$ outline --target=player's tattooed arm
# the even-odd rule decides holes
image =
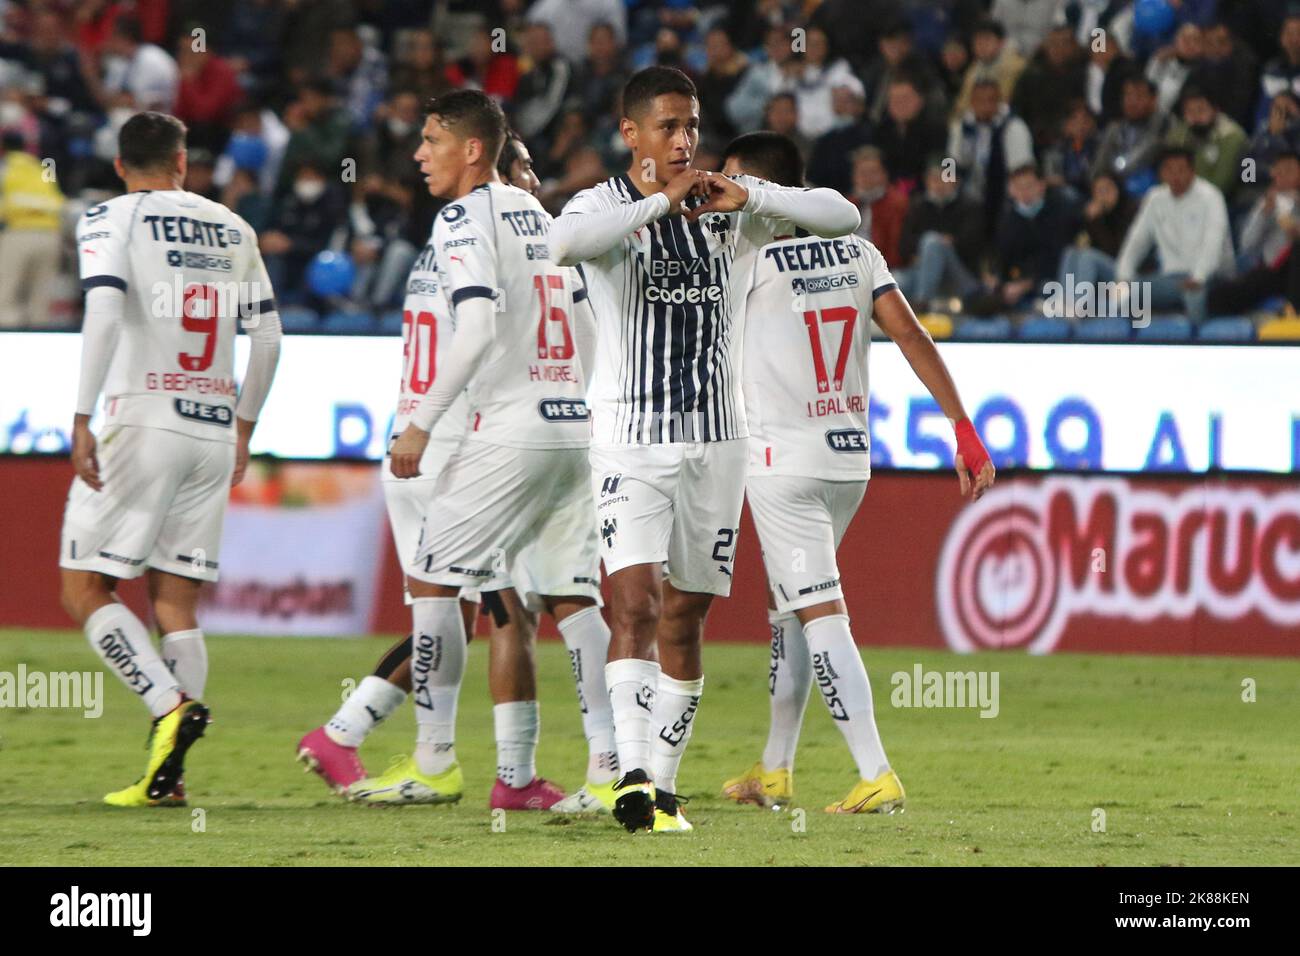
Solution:
[[[951,375],[927,330],[920,324],[903,295],[895,287],[875,298],[873,309],[874,319],[883,331],[895,342],[913,370],[954,426],[957,443],[955,462],[962,496],[969,494],[977,501],[994,482],[996,469],[967,415]]]

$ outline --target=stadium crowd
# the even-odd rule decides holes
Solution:
[[[257,229],[288,331],[393,331],[405,279],[437,212],[411,158],[420,141],[423,102],[438,92],[472,85],[498,98],[529,148],[548,210],[628,164],[618,130],[618,90],[633,70],[656,63],[681,67],[700,89],[702,129],[696,166],[718,169],[721,148],[736,134],[766,127],[793,137],[805,155],[808,183],[839,189],[861,208],[864,234],[879,247],[911,302],[939,335],[952,315],[975,337],[1002,337],[1021,327],[1056,338],[1097,304],[1069,290],[1116,280],[1141,280],[1154,309],[1173,313],[1188,337],[1211,316],[1233,316],[1227,337],[1255,338],[1254,313],[1292,313],[1300,299],[1300,115],[1300,8],[1282,0],[607,0],[241,0],[218,4],[178,0],[0,0],[0,328],[76,326],[80,314],[71,226],[84,209],[121,190],[112,166],[117,129],[143,108],[173,112],[190,127],[189,189],[226,203]],[[1066,289],[1056,326],[1041,324],[1054,281]]]

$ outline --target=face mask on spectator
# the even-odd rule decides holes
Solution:
[[[315,179],[300,179],[294,183],[294,193],[303,203],[313,203],[322,196],[326,188],[324,181]]]
[[[1197,123],[1193,124],[1189,124],[1191,131],[1198,136],[1205,136],[1209,134],[1213,126],[1213,123]]]
[[[387,120],[388,131],[396,138],[402,138],[409,134],[412,128],[412,124],[399,118],[392,117]]]
[[[1031,203],[1024,203],[1017,201],[1014,205],[1017,213],[1026,218],[1034,218],[1043,207],[1045,201],[1041,198]]]

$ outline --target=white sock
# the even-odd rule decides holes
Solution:
[[[346,699],[325,726],[325,734],[336,743],[342,746],[356,748],[362,744],[370,732],[399,706],[407,696],[405,691],[382,678],[369,674]]]
[[[114,602],[93,612],[85,623],[84,630],[89,642],[106,666],[131,690],[138,695],[155,718],[163,716],[180,704],[182,692],[176,678],[159,656],[143,623],[123,604]]]
[[[416,763],[422,773],[432,775],[444,772],[456,762],[454,745],[456,706],[467,654],[466,638],[458,598],[415,598],[412,604],[413,630],[411,667],[412,693],[417,723]]]
[[[805,625],[804,630],[816,680],[827,706],[840,729],[855,761],[862,779],[875,779],[889,769],[874,718],[872,693],[865,667],[851,634],[848,615],[837,615],[819,618]]]
[[[201,700],[204,694],[208,672],[208,658],[202,629],[195,629],[171,632],[161,638],[161,651],[164,661],[177,680],[183,692],[192,699]]]
[[[780,768],[792,769],[812,679],[812,665],[803,629],[795,614],[769,610],[769,617],[772,639],[768,682],[770,697],[770,719],[769,734],[762,758],[763,767],[768,771]]]
[[[608,662],[605,666],[605,679],[611,704],[615,729],[615,742],[620,771],[625,774],[635,769],[642,769],[648,776],[651,770],[650,755],[650,733],[651,711],[660,674],[659,663],[629,658]]]
[[[657,789],[677,794],[676,778],[683,755],[692,733],[703,685],[703,678],[682,681],[660,673],[651,719],[652,778]]]
[[[604,663],[608,655],[610,632],[598,607],[592,606],[567,617],[558,624],[570,657],[581,712],[584,731],[589,746],[588,781],[598,784],[606,783],[617,777],[619,765],[616,748],[613,712],[606,686]]]
[[[494,705],[493,712],[495,735],[497,746],[497,777],[508,786],[516,788],[524,787],[532,781],[536,775],[535,761],[540,722],[538,703],[534,700],[510,702]]]

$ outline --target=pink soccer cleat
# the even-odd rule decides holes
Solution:
[[[546,810],[566,797],[565,792],[555,784],[540,777],[535,777],[529,784],[520,788],[510,787],[498,778],[494,784],[489,803],[491,809],[518,810]]]
[[[343,796],[350,784],[367,777],[366,771],[359,758],[356,748],[346,747],[335,742],[329,737],[322,725],[301,738],[297,746],[297,760],[303,764],[305,769],[316,772],[335,793]]]

